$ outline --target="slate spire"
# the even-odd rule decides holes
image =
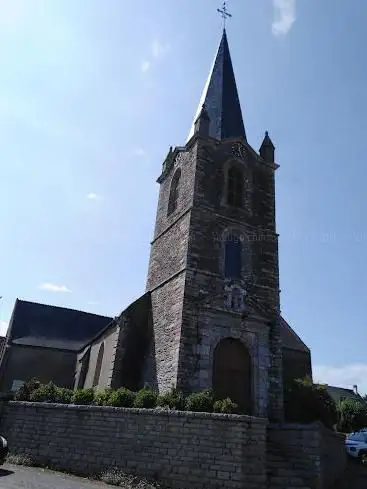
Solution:
[[[210,121],[209,128],[209,136],[221,140],[227,138],[244,138],[246,141],[246,134],[237,89],[227,38],[226,30],[224,29],[218,50],[201,98],[188,139],[192,137],[195,131],[195,122],[200,114],[204,104]]]

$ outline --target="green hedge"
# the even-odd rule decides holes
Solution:
[[[231,413],[236,413],[241,414],[239,407],[229,399],[216,399],[210,390],[191,394],[186,396],[181,392],[174,389],[161,395],[157,394],[149,388],[142,389],[137,392],[133,392],[125,388],[114,390],[109,388],[101,389],[83,389],[71,390],[58,387],[51,382],[45,385],[34,379],[32,379],[24,384],[15,394],[14,399],[20,401],[84,405],[111,406],[117,407],[150,409],[157,408],[185,411],[204,412]]]
[[[15,393],[14,400],[23,401],[82,405],[112,406],[130,408],[158,408],[184,411],[226,413],[231,414],[242,414],[241,409],[230,399],[217,399],[209,390],[190,394],[186,396],[181,392],[174,389],[161,395],[157,394],[148,388],[144,388],[137,392],[133,392],[125,388],[114,390],[109,388],[103,389],[85,389],[71,390],[58,387],[52,382],[43,386],[38,380],[32,379]],[[328,394],[325,386],[313,384],[309,379],[297,379],[284,392],[285,414],[286,421],[305,423],[320,421],[328,428],[333,428],[336,424],[339,431],[346,432],[354,431],[367,426],[367,404],[347,399],[336,405]]]
[[[286,421],[298,423],[308,423],[317,421],[321,421],[326,427],[332,429],[337,423],[337,405],[327,392],[326,386],[315,384],[309,379],[305,379],[297,379],[286,389],[284,395],[285,417]]]
[[[361,400],[361,401],[354,399],[347,398],[339,402],[337,406],[337,411],[338,415],[337,424],[338,431],[345,433],[348,433],[362,429],[367,427],[367,404]]]

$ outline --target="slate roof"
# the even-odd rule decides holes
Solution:
[[[99,340],[102,335],[108,330],[113,327],[117,324],[119,324],[122,318],[127,316],[144,314],[150,308],[151,302],[151,293],[148,291],[131,303],[123,310],[119,316],[113,319],[103,328],[94,335],[87,343],[82,346],[81,350]]]
[[[310,350],[285,320],[281,316],[281,339],[283,348],[293,349],[292,350],[302,351],[306,353],[310,353]]]
[[[204,105],[210,120],[209,129],[209,136],[221,140],[227,138],[244,138],[246,141],[246,135],[238,93],[225,28],[223,33],[217,53],[203,92],[200,101],[189,135],[188,140],[192,137],[194,133],[195,122],[200,114]]]
[[[25,301],[17,299],[14,308],[12,317],[9,325],[10,337],[10,342],[14,344],[39,347],[52,348],[63,350],[78,351],[92,338],[100,331],[105,328],[112,318],[61,307]]]
[[[363,399],[360,395],[355,393],[354,390],[333,386],[329,386],[328,384],[327,389],[327,391],[332,398],[333,398],[335,402],[339,402],[342,398],[349,398],[354,399],[358,401],[363,401]]]

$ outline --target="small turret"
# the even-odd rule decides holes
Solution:
[[[273,163],[275,158],[275,148],[269,136],[268,130],[267,132],[266,130],[265,135],[259,151],[260,155],[266,162]]]
[[[195,122],[194,127],[194,134],[199,134],[199,135],[204,137],[208,137],[209,135],[210,118],[206,109],[205,104],[203,104],[201,111],[198,117]]]

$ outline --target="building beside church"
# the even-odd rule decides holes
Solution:
[[[275,149],[267,131],[258,152],[254,150],[247,138],[225,29],[186,144],[170,149],[164,161],[157,181],[160,187],[156,219],[145,292],[118,317],[112,318],[22,301],[16,302],[0,364],[0,389],[7,390],[33,376],[65,386],[86,387],[127,387],[135,390],[145,385],[162,392],[174,387],[187,392],[211,388],[219,395],[236,401],[247,413],[276,420],[283,416],[283,386],[292,378],[312,375],[310,351],[282,317],[280,311],[278,242],[275,211]]]
[[[14,306],[3,348],[0,348],[0,392],[16,391],[27,379],[36,378],[45,383],[51,381],[63,387],[72,388],[74,384],[75,368],[78,351],[112,320],[111,318],[65,308],[35,303],[17,299]]]

